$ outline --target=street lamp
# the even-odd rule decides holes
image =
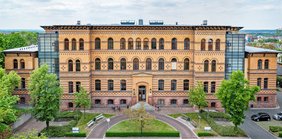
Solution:
[[[110,119],[108,117],[106,120],[108,125],[108,130],[109,128]]]

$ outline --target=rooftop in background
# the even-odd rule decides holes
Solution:
[[[256,47],[246,46],[245,48],[245,52],[252,53],[282,53],[281,51],[272,50],[270,49],[260,48]]]
[[[27,46],[18,48],[8,49],[3,51],[4,53],[15,52],[29,52],[27,53],[33,52],[37,52],[38,50],[38,45],[29,45],[31,46]]]

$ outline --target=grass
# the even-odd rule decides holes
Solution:
[[[136,121],[130,120],[126,120],[119,123],[111,128],[110,128],[108,132],[140,132],[140,123]],[[151,120],[147,122],[143,129],[144,132],[174,132],[177,130],[175,129],[169,125],[158,120]]]
[[[265,121],[255,122],[255,123],[267,131],[268,131],[276,136],[278,136],[278,132],[273,132],[269,131],[269,126],[282,126],[282,121],[270,120],[272,121]]]
[[[85,128],[87,127],[87,123],[91,120],[96,116],[100,114],[92,113],[85,113],[85,118],[83,114],[82,113],[81,117],[78,122],[76,126],[77,127],[79,127],[80,131],[83,132],[87,132],[88,134],[89,130]]]

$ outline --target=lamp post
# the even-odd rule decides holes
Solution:
[[[108,125],[108,130],[109,128],[110,119],[108,117],[106,120]]]

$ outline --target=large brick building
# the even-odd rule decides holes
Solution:
[[[29,76],[30,71],[37,68],[38,64],[48,64],[51,72],[57,74],[64,91],[62,98],[61,105],[61,109],[73,109],[74,92],[78,91],[81,86],[87,90],[91,98],[93,107],[105,107],[115,105],[122,105],[120,106],[132,105],[140,101],[145,101],[152,105],[167,106],[189,106],[189,100],[187,93],[198,81],[202,82],[207,93],[207,99],[209,107],[220,108],[221,105],[214,95],[222,80],[228,78],[232,71],[237,70],[244,71],[246,76],[250,81],[251,85],[259,85],[262,89],[257,96],[257,101],[250,103],[251,107],[276,107],[277,103],[276,98],[276,56],[278,52],[276,51],[247,47],[245,52],[245,35],[237,33],[243,27],[198,25],[194,26],[182,25],[165,25],[159,21],[152,21],[147,25],[143,25],[143,21],[137,25],[131,21],[124,21],[119,25],[70,25],[41,26],[46,32],[39,34],[38,52],[29,52],[10,50],[5,50],[5,66],[6,70],[16,70],[22,78],[22,84],[15,93],[21,95],[21,104],[28,100],[29,98],[25,89]],[[28,46],[22,49],[29,49]]]

